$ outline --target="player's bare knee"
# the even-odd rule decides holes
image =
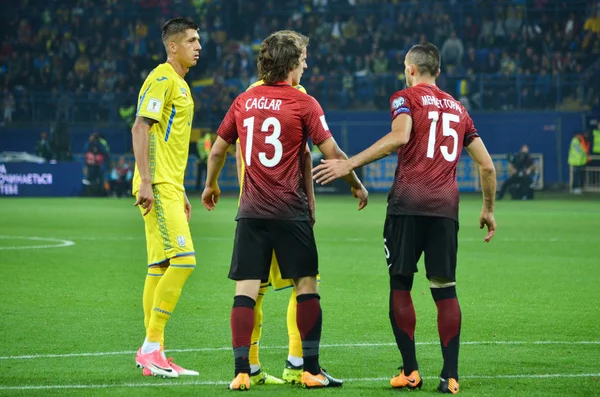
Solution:
[[[236,296],[242,295],[249,297],[255,301],[257,300],[261,282],[261,280],[240,280],[236,282],[236,293],[235,291]]]
[[[308,294],[318,294],[318,285],[316,276],[311,276],[309,277],[301,277],[293,280],[295,290],[297,295]]]
[[[430,277],[429,280],[430,288],[434,288],[438,289],[443,288],[447,288],[456,286],[456,282],[443,277]]]

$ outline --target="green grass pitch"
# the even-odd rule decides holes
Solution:
[[[203,210],[198,197],[192,197],[194,211],[191,226],[199,264],[184,289],[182,297],[167,328],[167,347],[180,364],[200,371],[200,376],[170,380],[142,377],[134,362],[134,353],[143,341],[142,289],[146,268],[142,218],[130,199],[0,199],[0,301],[0,396],[40,395],[131,396],[195,395],[206,396],[226,394],[233,372],[229,318],[235,284],[226,278],[232,250],[236,197],[224,197],[212,214]],[[467,396],[600,396],[600,200],[596,197],[587,201],[547,196],[531,202],[505,201],[497,203],[498,232],[491,244],[483,244],[484,232],[477,229],[481,197],[463,194],[460,213],[458,290],[463,316],[460,359],[461,393]],[[358,214],[355,200],[349,196],[317,197],[317,222],[315,229],[320,256],[322,304],[325,316],[320,362],[332,375],[347,380],[342,390],[307,391],[291,386],[254,387],[248,393],[283,396],[309,393],[345,396],[386,396],[398,392],[389,389],[389,381],[401,363],[388,320],[388,279],[383,250],[382,230],[385,213],[385,196],[373,196],[368,207]],[[418,395],[433,395],[442,362],[436,327],[436,312],[423,271],[417,274],[413,294],[417,315],[417,354],[425,383]],[[261,358],[264,370],[279,376],[287,356],[285,314],[289,292],[270,292],[266,295]]]

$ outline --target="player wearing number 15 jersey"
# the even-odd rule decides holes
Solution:
[[[413,46],[404,59],[407,89],[395,93],[391,98],[392,131],[370,147],[347,161],[327,162],[314,168],[316,181],[326,183],[355,169],[397,151],[398,163],[393,184],[388,197],[387,215],[384,228],[384,250],[390,277],[389,315],[395,338],[403,360],[403,371],[390,382],[393,388],[421,388],[422,382],[416,358],[414,337],[415,313],[410,293],[419,258],[424,251],[426,273],[438,311],[438,328],[444,362],[438,391],[446,393],[458,394],[458,358],[461,315],[455,288],[459,197],[456,179],[456,166],[464,146],[480,168],[484,203],[480,217],[480,227],[488,226],[488,233],[484,240],[489,241],[494,235],[496,224],[494,219],[495,171],[492,161],[467,112],[460,103],[435,85],[440,65],[440,53],[433,43]]]
[[[306,143],[309,136],[327,158],[346,159],[346,155],[341,151],[332,137],[319,103],[312,97],[296,89],[306,65],[306,50],[308,38],[293,31],[278,31],[263,41],[258,56],[259,77],[266,83],[243,93],[235,99],[217,132],[218,136],[209,155],[207,180],[202,199],[205,207],[210,210],[214,209],[220,195],[217,180],[225,159],[227,148],[239,137],[242,157],[245,165],[232,260],[229,277],[237,282],[231,317],[232,341],[234,351],[236,376],[230,385],[230,389],[245,389],[250,387],[250,367],[248,359],[254,320],[254,309],[261,281],[268,277],[273,250],[277,258],[282,277],[292,279],[297,296],[297,324],[302,338],[303,367],[302,382],[305,387],[330,387],[341,386],[342,382],[328,375],[319,365],[319,346],[321,337],[322,317],[317,286],[318,258],[303,176]],[[354,194],[360,200],[359,209],[367,205],[368,193],[354,172],[350,172],[345,179],[351,186]]]

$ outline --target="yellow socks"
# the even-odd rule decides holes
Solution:
[[[153,265],[148,267],[148,271],[144,286],[143,295],[144,326],[147,330],[150,321],[156,288],[158,284],[165,272],[168,267],[168,261],[161,264]]]
[[[169,267],[167,268],[162,277],[154,277],[160,279],[154,289],[154,298],[150,310],[150,317],[148,321],[146,336],[149,343],[157,342],[164,345],[164,330],[167,322],[176,306],[184,284],[189,276],[194,271],[196,264],[195,256],[179,257],[171,258]],[[146,289],[144,292],[144,308],[146,314]],[[149,283],[148,278],[154,276],[148,276],[146,282],[148,286]]]
[[[251,372],[255,372],[260,369],[259,352],[259,342],[262,332],[263,310],[262,303],[263,305],[264,296],[268,288],[268,284],[264,285],[261,284],[254,308],[254,328],[252,332],[251,338],[251,342],[249,354],[249,361],[251,368]]]
[[[287,313],[287,325],[289,340],[289,355],[288,359],[293,357],[298,358],[303,358],[302,343],[300,333],[297,325],[296,318],[297,301],[296,300],[296,292],[294,288],[290,298]],[[291,364],[298,365],[293,363]]]

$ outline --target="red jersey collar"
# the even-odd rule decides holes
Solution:
[[[422,82],[423,83],[419,83],[412,87],[422,86],[425,86],[439,88],[436,85],[432,84],[430,84]]]

